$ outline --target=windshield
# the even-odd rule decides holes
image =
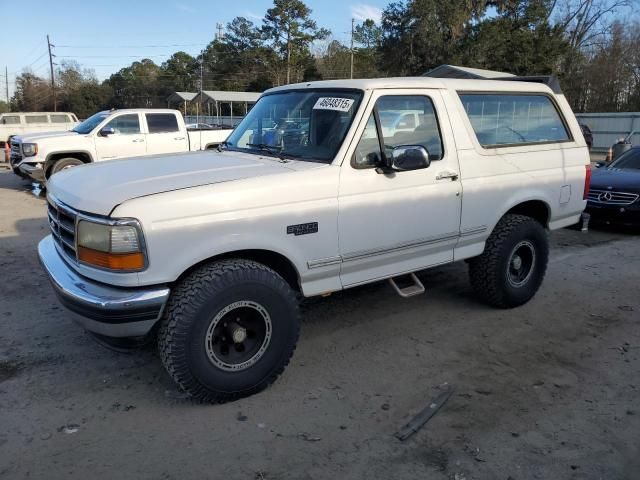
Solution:
[[[295,90],[280,92],[263,96],[231,134],[226,143],[227,149],[278,156],[283,158],[330,163],[337,153],[352,122],[362,97],[362,92],[350,90]]]
[[[628,151],[623,154],[615,161],[607,168],[614,169],[627,169],[640,170],[640,148],[635,148]]]
[[[87,134],[94,130],[102,121],[111,114],[108,112],[98,112],[84,121],[77,125],[72,131],[81,134]]]

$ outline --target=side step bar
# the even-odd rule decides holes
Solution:
[[[407,275],[403,275],[398,277],[392,278],[387,279],[391,285],[400,297],[407,298],[421,294],[425,292],[425,288],[424,286],[414,273],[407,274],[411,280],[413,284],[403,287],[399,287],[395,279],[400,278],[407,276]]]

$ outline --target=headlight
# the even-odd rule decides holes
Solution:
[[[116,224],[112,225],[96,223],[85,220],[78,221],[77,233],[78,259],[85,264],[111,270],[126,271],[139,271],[145,268],[145,253],[143,249],[140,227],[133,221],[127,221],[124,225]]]
[[[33,143],[25,143],[23,144],[22,145],[22,152],[25,157],[34,156],[38,153],[38,148],[37,144]]]

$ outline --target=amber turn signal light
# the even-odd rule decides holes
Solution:
[[[140,252],[128,253],[109,253],[78,246],[78,259],[87,264],[102,268],[113,270],[124,270],[128,271],[141,270],[145,267],[144,255]]]

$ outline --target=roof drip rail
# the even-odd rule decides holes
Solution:
[[[541,83],[546,85],[550,87],[554,94],[563,94],[558,78],[554,75],[537,75],[535,76],[512,76],[495,78],[491,78],[490,80],[511,81],[516,81],[537,83]]]

